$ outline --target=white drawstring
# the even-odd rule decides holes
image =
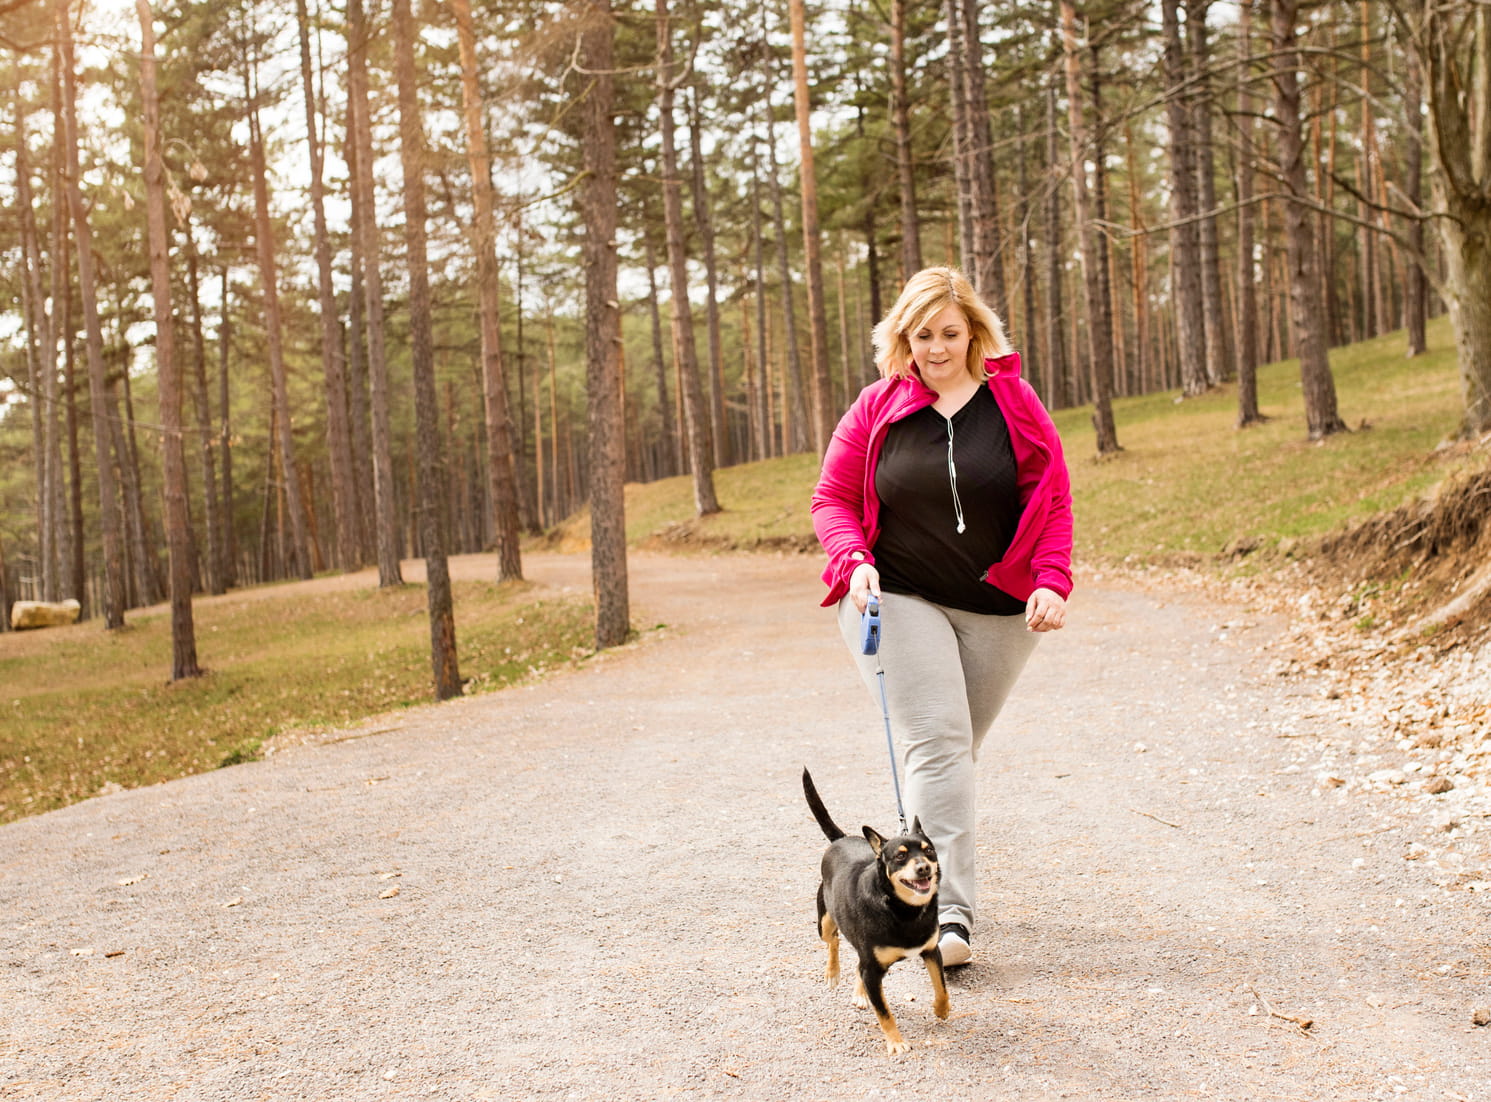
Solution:
[[[959,535],[965,531],[965,524],[956,483],[956,470],[953,452],[954,430],[952,419],[947,419],[948,445],[948,455],[947,460],[950,484],[957,523],[956,530]]]

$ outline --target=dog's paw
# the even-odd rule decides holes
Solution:
[[[909,1043],[903,1039],[887,1039],[886,1042],[887,1055],[896,1056],[902,1055],[910,1051],[911,1047]]]
[[[935,1001],[934,1006],[934,1012],[938,1019],[945,1020],[948,1018],[950,1011],[950,1003],[948,999],[944,997]]]
[[[861,1010],[869,1009],[872,1005],[868,996],[863,990],[857,990],[852,997],[852,1004],[857,1008]]]
[[[832,988],[837,987],[840,977],[840,971],[836,965],[828,965],[824,971],[824,979],[828,986]]]

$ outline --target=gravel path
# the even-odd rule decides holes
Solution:
[[[823,985],[812,903],[822,839],[802,802],[797,773],[807,763],[840,822],[895,825],[878,707],[859,684],[820,596],[813,557],[632,558],[633,618],[648,638],[511,691],[416,709],[212,774],[113,795],[0,828],[0,1098],[9,1099],[856,1099],[1491,1099],[1491,1030],[1472,1021],[1489,1004],[1486,895],[1446,889],[1406,856],[1421,826],[1398,813],[1390,795],[1316,788],[1319,689],[1269,675],[1282,626],[1235,609],[1096,585],[1078,590],[1067,631],[1044,639],[981,760],[981,917],[974,965],[951,974],[952,1018],[936,1021],[924,972],[903,963],[886,985],[912,1053],[886,1058],[873,1017]],[[524,569],[545,584],[588,586],[584,560],[533,555]]]

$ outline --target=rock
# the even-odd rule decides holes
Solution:
[[[1449,778],[1441,775],[1430,778],[1423,787],[1425,792],[1432,795],[1439,795],[1453,790],[1455,785]]]
[[[17,630],[70,625],[79,620],[81,605],[75,598],[60,602],[18,601],[13,604],[11,611],[11,628]]]
[[[1484,1027],[1491,1024],[1491,1007],[1479,1007],[1474,1010],[1472,1017],[1473,1024],[1480,1027]]]

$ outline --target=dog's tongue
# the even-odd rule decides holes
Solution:
[[[930,890],[931,886],[931,879],[910,880],[911,887],[918,892],[925,892]]]

